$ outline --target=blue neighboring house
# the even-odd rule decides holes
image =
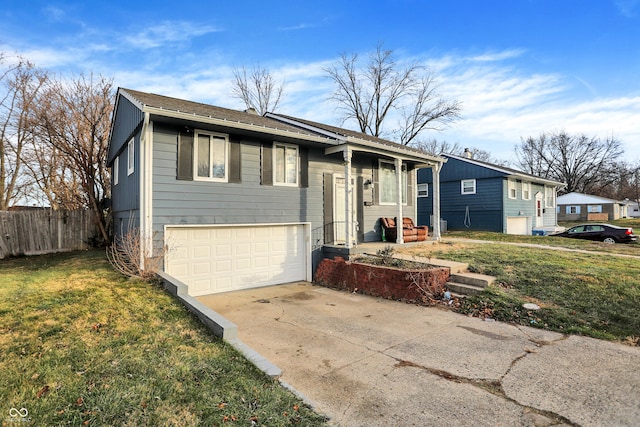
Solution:
[[[509,168],[473,159],[470,154],[463,156],[458,156],[447,154],[442,155],[447,161],[440,172],[440,211],[442,220],[448,230],[469,230],[490,231],[521,235],[544,234],[557,230],[556,198],[558,189],[564,187],[564,183],[542,178]],[[433,208],[433,174],[431,169],[418,170],[417,206],[419,223],[431,225],[431,219]]]

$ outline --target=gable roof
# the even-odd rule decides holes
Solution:
[[[270,119],[255,113],[224,108],[182,99],[128,89],[121,88],[117,91],[143,111],[149,111],[156,115],[173,117],[177,114],[190,119],[204,122],[217,119],[230,127],[244,127],[249,126],[268,131],[289,132],[302,137],[310,137],[317,138],[318,134],[306,131],[303,129]]]
[[[446,162],[444,158],[431,155],[423,151],[362,133],[289,116],[271,113],[267,113],[263,116],[251,112],[229,109],[181,99],[123,88],[119,88],[114,111],[118,111],[117,104],[121,96],[127,99],[141,111],[156,116],[194,121],[278,136],[301,139],[333,146],[339,146],[345,144],[354,144],[366,151],[398,155],[417,163],[425,163],[432,164]],[[112,125],[112,132],[115,121],[115,116]]]
[[[593,203],[604,204],[623,204],[625,203],[617,200],[591,195],[575,192],[571,192],[557,197],[557,204],[567,205],[574,204],[576,205],[581,204],[589,204]]]
[[[528,181],[561,187],[566,186],[566,183],[540,177],[507,167],[464,157],[451,154],[442,154],[443,157],[453,159],[493,170],[506,175],[510,178],[514,178]]]

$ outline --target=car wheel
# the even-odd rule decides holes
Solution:
[[[607,237],[605,238],[604,238],[603,242],[609,244],[615,244],[616,242],[617,241],[613,238],[611,237]]]

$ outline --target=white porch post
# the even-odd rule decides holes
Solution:
[[[439,175],[442,165],[443,164],[438,163],[432,167],[433,195],[433,213],[432,236],[432,240],[438,241],[441,239],[440,218],[440,179]]]
[[[351,195],[353,191],[351,180],[351,167],[352,151],[350,147],[346,147],[343,153],[344,166],[345,186],[345,243],[346,248],[353,248],[353,238],[352,234],[353,232],[352,203],[352,199]]]
[[[396,243],[400,244],[404,243],[403,234],[403,220],[402,197],[402,159],[398,158],[395,158],[395,163],[397,203],[398,210],[397,213],[397,219],[396,223],[397,235]]]

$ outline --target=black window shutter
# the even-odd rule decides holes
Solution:
[[[308,152],[308,148],[304,147],[299,147],[300,174],[300,180],[299,178],[300,187],[305,188],[309,187]]]
[[[272,145],[261,144],[261,185],[273,185],[273,174],[272,151]]]
[[[177,180],[193,180],[193,143],[194,139],[192,133],[185,133],[183,132],[178,134],[177,167]]]
[[[241,183],[241,145],[239,140],[229,138],[229,165],[228,182],[233,183]]]

